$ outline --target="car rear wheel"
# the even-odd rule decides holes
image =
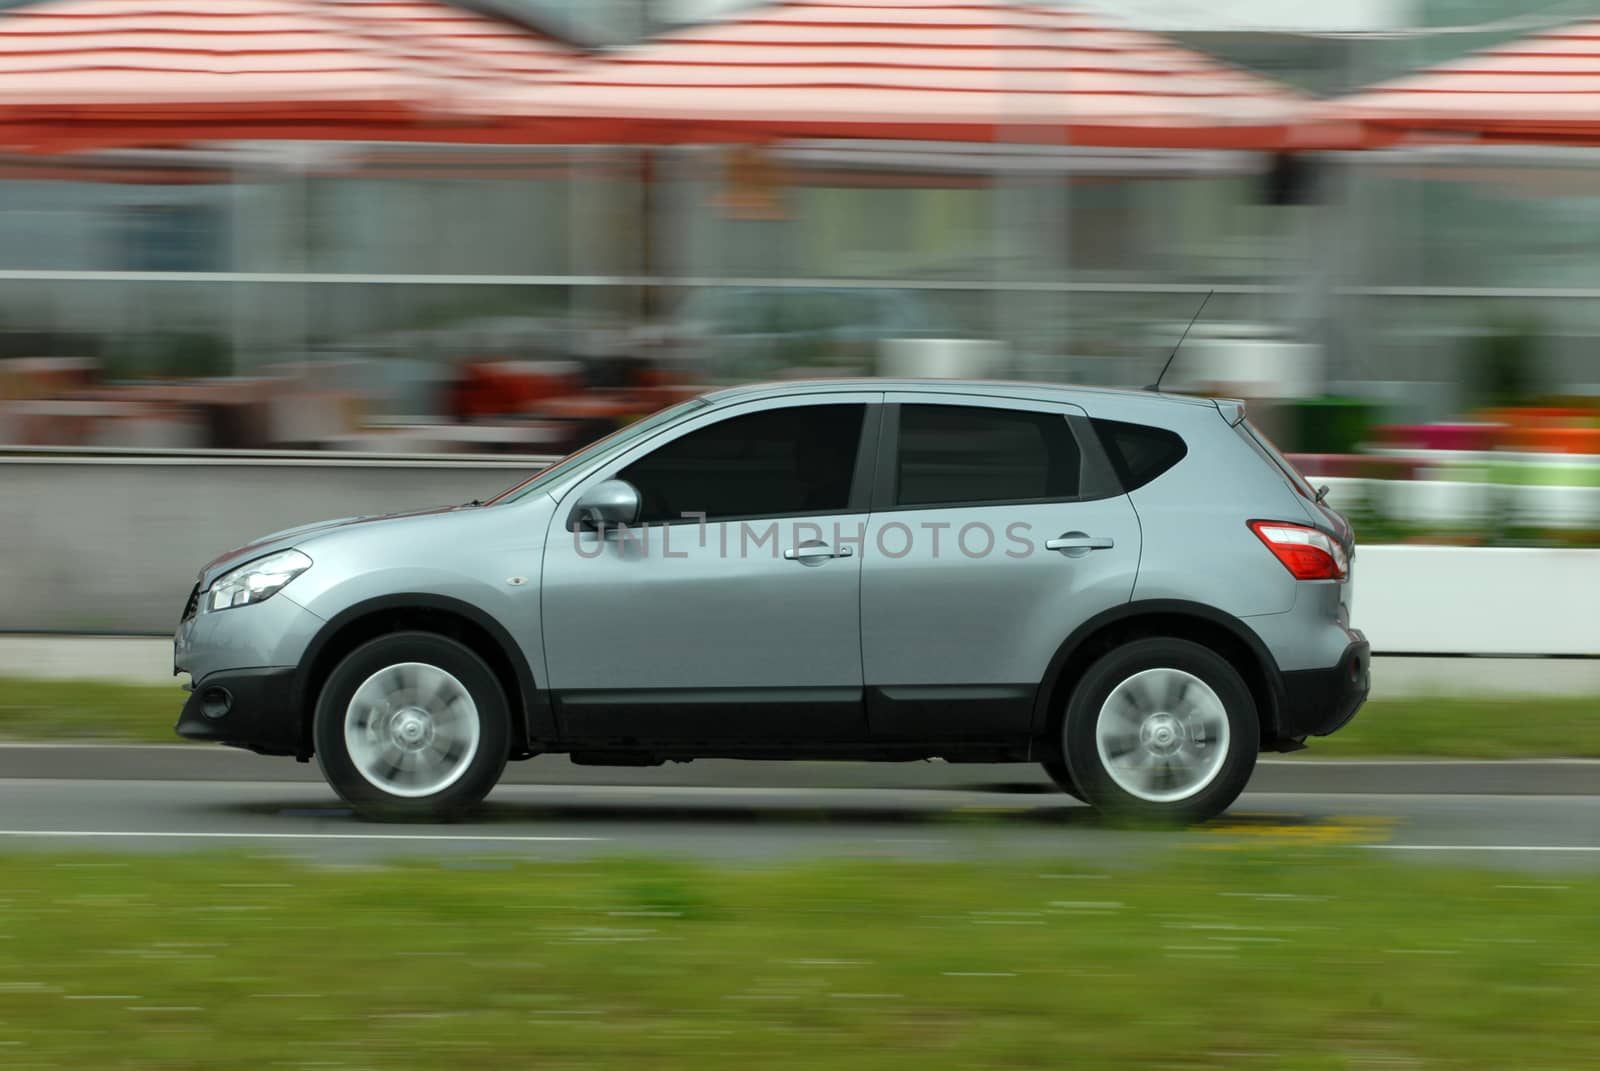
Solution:
[[[1188,640],[1160,637],[1129,642],[1104,655],[1090,667],[1070,697],[1062,722],[1063,746],[1072,780],[1089,803],[1109,813],[1158,821],[1194,822],[1206,820],[1226,810],[1242,791],[1252,773],[1259,748],[1259,722],[1252,695],[1237,671],[1215,651]]]
[[[391,820],[454,819],[471,811],[498,782],[509,753],[509,707],[496,677],[479,656],[455,640],[429,633],[408,632],[381,636],[352,651],[330,674],[319,697],[313,725],[315,750],[324,775],[338,794],[366,817]]]

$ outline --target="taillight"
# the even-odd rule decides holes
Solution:
[[[1348,561],[1342,546],[1326,533],[1306,525],[1268,521],[1251,521],[1249,527],[1297,580],[1345,579],[1348,573]]]

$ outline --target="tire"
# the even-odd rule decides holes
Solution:
[[[381,820],[455,820],[471,812],[498,782],[509,755],[510,707],[493,671],[473,650],[454,640],[433,633],[403,632],[376,637],[347,655],[327,678],[318,697],[313,723],[313,741],[319,764],[330,786],[363,817]]]
[[[1072,774],[1064,758],[1057,757],[1044,760],[1041,765],[1053,782],[1065,793],[1082,802],[1084,797],[1073,778]]]
[[[1192,641],[1161,637],[1131,641],[1107,653],[1091,665],[1070,696],[1062,721],[1062,744],[1071,778],[1089,803],[1109,815],[1162,823],[1189,823],[1207,820],[1225,811],[1239,796],[1253,771],[1259,749],[1260,727],[1254,700],[1239,673],[1217,653]]]

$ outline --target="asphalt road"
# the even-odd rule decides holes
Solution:
[[[558,755],[508,764],[502,783],[514,785],[613,785],[639,787],[727,787],[952,789],[1012,793],[1054,793],[1053,786],[1037,764],[1006,764],[767,762],[704,760],[645,768],[577,766]],[[1468,761],[1433,760],[1323,761],[1310,752],[1261,758],[1249,788],[1260,793],[1342,794],[1351,793],[1408,794],[1600,795],[1600,760]],[[0,743],[0,778],[323,782],[317,766],[211,745],[180,744],[134,746]]]
[[[477,821],[452,825],[380,825],[356,820],[309,767],[246,756],[209,759],[212,749],[0,748],[0,850],[246,850],[336,863],[423,856],[461,865],[499,854],[559,858],[640,853],[743,862],[842,855],[920,859],[1014,856],[1120,862],[1181,848],[1218,848],[1255,843],[1379,852],[1410,860],[1537,870],[1600,870],[1600,763],[1448,764],[1297,764],[1293,758],[1263,765],[1249,792],[1220,820],[1189,831],[1139,831],[1108,827],[1086,808],[1053,791],[1028,767],[905,765],[702,763],[651,770],[584,768],[549,758],[511,767],[517,781],[497,788]],[[227,763],[241,760],[256,777],[212,777]],[[1541,783],[1566,792],[1542,794]]]

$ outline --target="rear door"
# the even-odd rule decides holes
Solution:
[[[869,724],[875,736],[922,739],[1001,739],[1030,732],[1036,689],[1059,645],[1081,622],[1130,598],[1140,556],[1140,525],[1081,409],[1066,404],[899,391],[885,396],[883,437],[863,553],[861,629]]]

